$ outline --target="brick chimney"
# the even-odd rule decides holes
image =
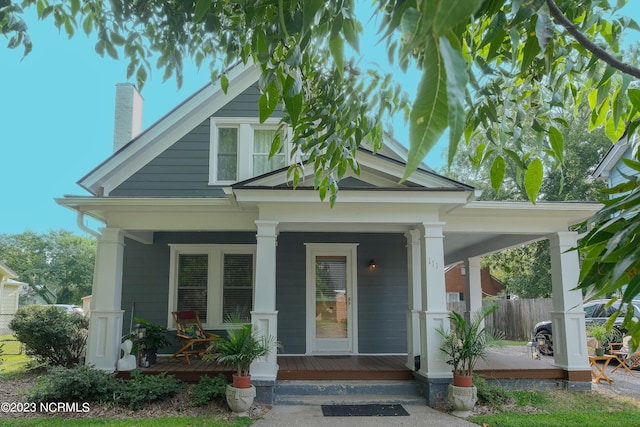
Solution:
[[[129,83],[118,83],[116,87],[115,117],[114,126],[114,152],[116,152],[134,138],[141,133],[142,127],[142,121],[143,99],[133,84]]]

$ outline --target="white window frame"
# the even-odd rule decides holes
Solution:
[[[236,182],[246,180],[253,177],[254,131],[259,129],[276,130],[280,124],[279,118],[269,118],[264,123],[260,123],[258,118],[234,118],[212,117],[210,121],[209,180],[208,185],[230,185]],[[238,129],[237,172],[238,172],[237,181],[217,180],[218,152],[218,133],[219,128],[234,128]],[[285,157],[285,166],[290,165],[290,130],[285,125],[284,129],[283,150]]]
[[[207,290],[207,320],[202,326],[208,329],[226,329],[231,325],[224,322],[223,315],[223,263],[225,254],[253,254],[253,271],[254,275],[252,286],[253,290],[252,307],[255,307],[255,282],[256,260],[256,245],[252,244],[170,244],[170,261],[169,294],[167,324],[170,329],[175,329],[171,312],[177,310],[178,292],[179,255],[208,255]]]
[[[450,303],[461,302],[460,296],[460,292],[447,292],[447,303]]]

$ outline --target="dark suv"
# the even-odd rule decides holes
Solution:
[[[615,303],[608,307],[605,307],[610,300],[593,300],[582,305],[585,313],[585,322],[586,326],[595,323],[605,323],[614,312],[616,312],[621,303]],[[539,346],[540,354],[553,356],[552,322],[549,320],[537,323],[534,327],[534,333],[535,339],[539,342],[545,342]],[[615,319],[614,327],[619,327],[623,320],[625,312],[624,311]],[[636,316],[640,314],[640,310],[634,299],[634,309]]]

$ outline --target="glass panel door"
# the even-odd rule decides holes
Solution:
[[[343,339],[348,337],[348,304],[346,266],[347,262],[346,256],[317,256],[315,264],[315,294],[316,316],[315,335],[316,339]]]
[[[355,344],[357,327],[354,320],[356,311],[356,275],[354,261],[356,257],[356,244],[307,244],[307,354],[351,354],[358,351]]]

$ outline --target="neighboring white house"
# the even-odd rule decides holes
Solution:
[[[625,181],[624,175],[631,176],[636,175],[639,173],[625,165],[622,160],[623,158],[630,159],[634,159],[638,148],[638,140],[634,138],[630,142],[626,136],[625,136],[612,146],[597,166],[592,175],[593,178],[602,180],[606,182],[608,187],[611,188]]]
[[[10,329],[8,327],[9,322],[12,320],[18,308],[20,290],[22,286],[26,286],[26,284],[13,279],[18,276],[2,262],[0,263],[0,335],[5,335],[11,333]]]
[[[141,98],[132,85],[117,85],[115,152],[77,182],[89,196],[65,196],[56,202],[76,212],[80,221],[87,215],[106,224],[99,232],[92,300],[87,362],[101,369],[114,371],[119,354],[121,337],[132,316],[129,309],[135,302],[136,316],[171,327],[172,310],[198,310],[207,330],[223,331],[227,314],[240,312],[282,343],[287,354],[303,356],[327,355],[406,354],[407,366],[413,373],[419,355],[418,380],[426,384],[427,401],[435,406],[445,393],[453,373],[439,350],[439,327],[448,328],[445,266],[465,262],[468,311],[476,311],[482,304],[480,256],[543,238],[551,241],[555,364],[564,371],[569,385],[591,386],[587,351],[581,293],[577,289],[579,262],[575,247],[578,235],[569,228],[594,214],[601,206],[594,203],[497,202],[477,201],[475,188],[437,174],[425,165],[402,182],[408,150],[390,137],[377,153],[362,146],[358,153],[359,174],[349,172],[339,183],[340,193],[335,207],[321,201],[314,187],[313,168],[308,166],[298,188],[293,189],[287,174],[291,148],[284,129],[282,151],[270,158],[270,143],[278,130],[278,116],[260,124],[258,106],[260,69],[250,64],[229,70],[229,86],[224,92],[218,83],[208,84],[145,131],[140,133]],[[251,366],[252,378],[273,387],[279,374],[276,352]],[[333,322],[329,331],[321,328]]]

